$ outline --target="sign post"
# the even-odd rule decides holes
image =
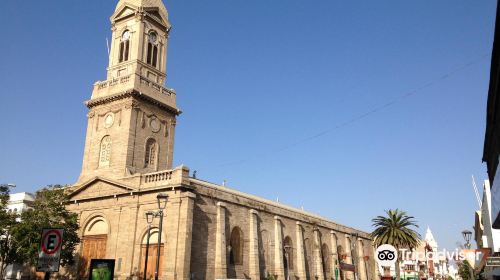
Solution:
[[[45,272],[45,279],[49,279],[51,272],[59,272],[60,256],[63,239],[63,229],[43,229],[42,231],[40,248],[38,260],[37,265],[37,272]]]

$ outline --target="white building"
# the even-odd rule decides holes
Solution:
[[[438,244],[429,227],[428,227],[424,238],[421,242],[419,247],[415,249],[410,258],[402,257],[403,261],[400,264],[400,275],[401,279],[406,280],[437,279],[447,279],[448,275],[454,278],[456,273],[450,270],[449,262],[447,261],[446,257],[438,254],[439,250]],[[390,276],[394,278],[396,275],[394,264],[390,269]],[[384,274],[383,269],[380,265],[379,268],[382,276]],[[426,258],[426,253],[429,253],[430,258]]]
[[[33,194],[25,192],[20,193],[15,193],[10,195],[7,207],[7,211],[16,213],[20,214],[24,211],[30,208],[35,198]],[[11,264],[6,269],[6,274],[5,279],[21,279],[21,274],[22,266],[19,264]]]
[[[30,207],[34,200],[34,195],[30,193],[24,192],[20,192],[22,193],[18,193],[10,194],[9,199],[9,201],[7,207],[7,211],[12,212],[22,213],[22,212]]]
[[[489,180],[485,180],[483,187],[483,193],[480,210],[476,211],[475,225],[474,227],[476,244],[478,249],[489,249],[489,254],[492,255],[500,252],[500,230],[492,228],[492,201],[491,190]],[[475,263],[475,271],[480,271],[484,268],[483,276],[488,279],[493,279],[493,276],[500,276],[500,269],[493,269],[489,267],[484,267],[485,264],[485,260],[480,260]]]

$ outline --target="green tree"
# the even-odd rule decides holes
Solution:
[[[18,223],[18,215],[14,212],[8,212],[7,207],[9,196],[10,189],[8,185],[0,185],[0,264],[0,279],[4,279],[5,271],[8,265],[12,264],[16,262],[20,261],[19,255],[17,253],[17,247],[15,241],[12,237],[12,230]]]
[[[73,265],[74,261],[75,247],[80,241],[78,234],[79,225],[77,215],[68,211],[65,206],[68,201],[68,194],[63,187],[59,185],[45,187],[37,192],[31,209],[21,214],[21,222],[13,229],[12,233],[17,244],[18,248],[18,253],[25,263],[33,266],[36,265],[41,238],[41,233],[44,228],[60,228],[64,229],[63,241],[61,251],[61,266]]]
[[[470,264],[467,260],[465,260],[459,264],[459,270],[458,272],[462,280],[472,280],[471,276],[472,268]]]
[[[378,216],[372,220],[372,226],[376,229],[371,233],[375,246],[377,247],[384,244],[389,244],[395,247],[398,251],[403,248],[412,249],[416,248],[420,243],[420,235],[412,228],[419,228],[413,216],[408,216],[407,213],[398,209],[393,210],[385,210],[387,216]],[[396,275],[396,279],[400,280],[400,269],[399,265],[395,265]],[[398,254],[398,264],[401,256]]]

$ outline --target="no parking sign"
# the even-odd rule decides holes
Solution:
[[[63,229],[43,229],[37,266],[37,272],[59,272],[60,255],[63,239]]]

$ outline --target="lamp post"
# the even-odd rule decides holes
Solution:
[[[145,257],[144,270],[144,275],[143,279],[146,280],[147,280],[147,270],[149,251],[149,243],[151,231],[151,225],[153,221],[154,217],[154,212],[150,211],[149,211],[145,213],[146,217],[146,220],[148,225],[148,229],[146,247]]]
[[[166,206],[168,199],[168,195],[164,194],[165,193],[161,193],[157,195],[158,210],[159,209],[158,213],[160,219],[159,224],[158,243],[156,265],[155,276],[155,280],[158,280],[159,274],[160,254],[161,244],[161,240],[163,221],[163,211],[166,207]]]
[[[471,244],[470,242],[472,234],[473,233],[469,230],[464,230],[463,232],[462,230],[462,235],[466,243],[465,244],[466,249],[470,249],[471,248]],[[472,264],[468,264],[470,265],[470,272],[471,280],[475,279],[474,278],[474,274]]]
[[[464,230],[463,232],[462,230],[462,235],[466,243],[465,245],[466,249],[470,249],[471,245],[470,243],[472,232],[469,230]]]
[[[290,245],[285,245],[284,248],[285,253],[286,267],[286,275],[285,279],[288,280],[289,280],[289,264],[290,266],[289,259],[291,247]]]

